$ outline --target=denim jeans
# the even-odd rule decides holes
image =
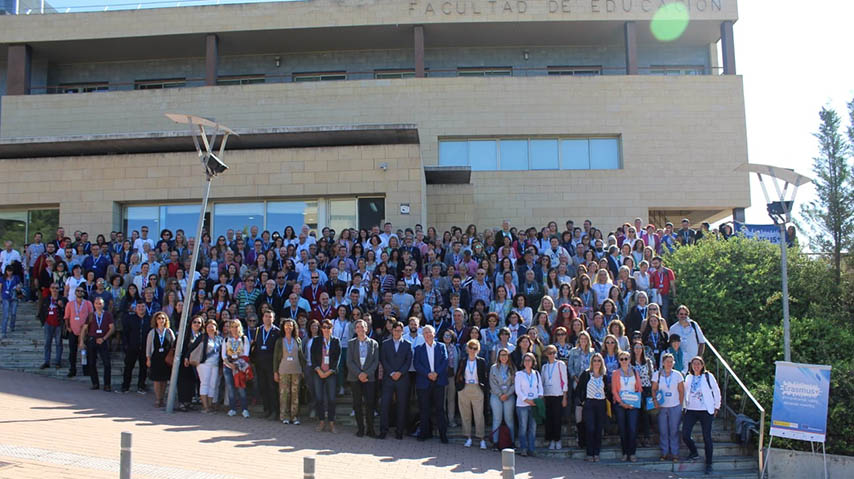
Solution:
[[[534,410],[535,406],[517,406],[516,408],[519,425],[519,448],[527,450],[529,453],[535,451],[536,429],[536,423],[534,415]]]
[[[325,378],[320,378],[315,371],[315,380],[316,414],[319,421],[327,420],[333,422],[335,421],[337,376],[340,376],[340,369],[338,373]]]
[[[494,443],[498,441],[498,430],[501,424],[502,420],[506,423],[510,431],[511,436],[511,440],[515,441],[515,425],[514,414],[516,398],[515,394],[509,394],[507,400],[502,402],[497,394],[490,394],[490,404],[492,412],[492,439]]]
[[[61,334],[62,334],[63,325],[55,326],[51,326],[45,322],[44,329],[44,339],[45,343],[44,348],[44,363],[49,365],[51,356],[51,342],[55,342],[55,362],[58,367],[61,362],[63,346]]]
[[[586,437],[586,450],[587,456],[596,456],[600,455],[603,430],[607,420],[605,399],[586,399],[583,406],[583,420]]]
[[[7,333],[7,326],[12,332],[15,329],[16,315],[18,303],[17,299],[3,299],[2,302],[3,307],[2,326],[0,333],[4,337]]]
[[[616,418],[619,430],[622,452],[626,455],[635,455],[637,442],[637,430],[639,413],[639,409],[635,408],[629,409],[625,409],[618,404],[613,404],[612,407],[616,412]]]
[[[223,366],[223,374],[225,381],[228,397],[230,409],[237,411],[241,410],[247,410],[248,408],[246,390],[245,388],[237,388],[234,384],[234,370]],[[242,404],[242,408],[238,407]],[[237,403],[239,399],[240,404]]]
[[[677,405],[672,407],[663,407],[659,409],[658,423],[659,427],[661,454],[679,456],[679,424],[681,420],[682,412],[682,405]]]
[[[691,437],[693,428],[698,420],[701,424],[704,444],[705,464],[711,465],[713,452],[712,435],[711,433],[714,416],[706,411],[696,410],[686,410],[684,416],[682,433],[684,441],[688,447],[692,455],[697,454],[697,448],[695,442]]]

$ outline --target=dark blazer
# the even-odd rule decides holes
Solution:
[[[580,404],[582,406],[587,398],[587,386],[590,379],[590,372],[586,370],[581,373],[581,374],[574,390],[574,396]],[[604,386],[605,398],[610,400],[612,394],[610,384],[611,382],[609,373],[603,376],[604,380]]]
[[[271,296],[267,296],[266,287],[255,300],[254,307],[256,313],[259,319],[262,317],[261,312],[261,308],[262,304],[267,303],[269,304],[277,319],[281,317],[282,304],[280,298],[276,294],[275,288]]]
[[[429,388],[431,382],[427,376],[430,372],[430,364],[427,355],[427,347],[425,343],[415,348],[414,359],[414,363],[416,375],[416,389],[425,389]],[[438,375],[435,384],[439,386],[448,386],[448,354],[444,344],[434,340],[434,370]]]
[[[125,317],[123,322],[122,339],[122,344],[126,351],[131,350],[144,349],[147,337],[151,327],[150,323],[151,317],[146,314],[141,318],[135,313]],[[160,311],[158,309],[154,311]]]
[[[367,354],[364,366],[360,363],[359,338],[355,336],[348,341],[348,349],[346,361],[348,371],[347,374],[347,380],[353,382],[358,381],[358,375],[361,373],[366,373],[370,382],[376,381],[376,374],[379,363],[379,345],[376,341],[366,336],[367,348]]]
[[[628,314],[624,322],[626,331],[625,332],[626,336],[631,337],[633,331],[638,331],[641,329],[641,325],[647,314],[642,314],[638,306],[637,305],[632,307],[631,311]],[[648,308],[646,312],[648,314]]]
[[[329,341],[329,369],[337,374],[337,369],[341,353],[341,347],[339,339],[332,336]],[[312,344],[310,353],[312,364],[315,370],[320,369],[322,364],[322,358],[323,338],[319,336]]]
[[[609,254],[608,256],[607,254],[608,268],[612,275],[614,279],[618,277],[620,265],[617,258]]]
[[[392,338],[385,340],[380,349],[380,360],[383,368],[384,378],[390,379],[391,372],[398,372],[402,374],[401,379],[408,378],[408,374],[409,368],[412,363],[412,352],[411,343],[402,337],[396,353],[394,347]]]
[[[256,328],[252,335],[252,341],[250,346],[253,357],[255,360],[259,356],[265,356],[269,358],[272,358],[278,339],[282,336],[282,332],[277,326],[273,325],[267,336],[267,340],[265,344],[263,340],[264,336],[263,331],[264,327],[263,325]],[[262,349],[264,345],[267,349]]]
[[[476,359],[478,383],[485,395],[488,387],[488,374],[486,362],[482,357],[477,356]],[[456,369],[455,380],[457,390],[463,389],[465,385],[465,371],[468,361],[468,357],[467,355],[461,359]]]
[[[43,326],[45,324],[49,310],[50,302],[50,297],[43,299],[38,312],[37,317],[42,325]],[[60,296],[56,301],[56,313],[61,325],[63,322],[64,311],[66,300]]]

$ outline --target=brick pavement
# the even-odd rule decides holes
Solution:
[[[337,477],[355,478],[384,476],[390,478],[423,479],[441,477],[500,477],[500,457],[498,453],[442,444],[434,440],[422,444],[410,438],[402,440],[356,439],[348,429],[335,434],[315,433],[312,421],[296,427],[253,418],[228,417],[223,414],[176,413],[170,416],[152,406],[152,395],[119,394],[88,390],[87,386],[23,373],[0,370],[0,474],[0,478],[87,478],[116,477],[120,431],[133,431],[134,478],[301,477],[303,456],[317,456],[317,475],[319,479]],[[667,478],[670,474],[590,464],[581,461],[516,457],[518,478],[578,477],[582,475],[589,478]]]

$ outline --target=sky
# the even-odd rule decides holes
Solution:
[[[797,172],[812,177],[812,160],[819,148],[813,133],[819,128],[818,112],[822,106],[834,107],[843,119],[843,129],[847,122],[846,103],[854,98],[854,68],[850,43],[851,20],[854,16],[854,0],[742,0],[738,2],[739,19],[733,28],[737,73],[744,77],[749,162],[792,168]],[[766,200],[754,174],[751,178],[751,207],[746,210],[747,223],[770,224],[765,208]],[[94,5],[121,5],[125,8],[138,2],[133,0],[56,0],[50,3],[61,9],[85,6],[85,10],[93,10]],[[796,199],[796,208],[815,198],[814,187],[806,186],[799,189]],[[139,0],[143,6],[164,6],[173,4],[178,0]],[[183,4],[217,3],[216,0],[184,0]],[[220,3],[241,3],[241,0],[219,0]],[[769,193],[774,194],[773,186]]]

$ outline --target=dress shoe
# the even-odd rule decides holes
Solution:
[[[448,444],[449,442],[447,435],[443,434],[440,437],[440,442],[444,444]]]
[[[71,378],[75,377],[77,375],[76,371],[69,371],[66,377]]]
[[[90,386],[90,390],[96,390],[100,389],[100,386],[96,384],[94,384]]]
[[[103,389],[106,392],[110,392],[112,391],[111,386],[107,385],[105,385]]]
[[[49,368],[49,364],[47,363],[43,363],[40,367],[41,370]]]
[[[401,433],[397,433],[395,437],[397,438],[395,439],[402,440],[403,438],[403,434]]]
[[[377,439],[383,440],[386,439],[388,433],[382,432],[377,436]]]
[[[356,434],[354,434],[358,437],[363,437],[365,434],[363,430],[357,430]]]
[[[372,429],[368,429],[366,433],[366,436],[369,437],[374,438],[377,436],[374,430]]]

